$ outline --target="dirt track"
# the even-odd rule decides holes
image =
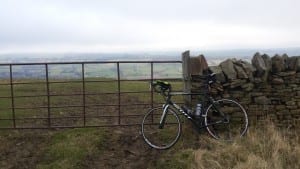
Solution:
[[[127,169],[136,168],[144,168],[147,164],[152,162],[156,160],[159,155],[159,151],[154,150],[148,147],[144,142],[137,131],[135,132],[135,128],[130,129],[130,128],[119,130],[121,129],[114,130],[114,127],[111,133],[109,133],[109,139],[104,143],[105,151],[101,154],[96,154],[93,156],[88,156],[82,164],[84,168],[129,168]],[[128,133],[137,133],[130,135]]]

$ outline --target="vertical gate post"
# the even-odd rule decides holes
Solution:
[[[46,82],[47,102],[47,124],[48,126],[46,127],[51,128],[51,111],[50,96],[50,90],[49,75],[49,67],[47,66],[49,66],[46,62],[45,64],[45,68]]]
[[[82,76],[82,97],[83,101],[82,99],[83,105],[82,103],[83,107],[83,125],[85,128],[86,124],[86,91],[85,76],[85,64],[83,63],[81,64]]]
[[[155,108],[154,107],[154,98],[153,91],[154,93],[152,86],[151,88],[151,109]],[[150,69],[151,73],[151,85],[153,83],[154,73],[153,66],[153,62],[151,62],[151,71]]]
[[[9,65],[10,71],[10,86],[11,96],[11,100],[12,116],[13,124],[13,128],[16,128],[16,123],[15,108],[15,103],[14,90],[13,75],[12,64]]]
[[[121,86],[120,82],[121,84],[120,79],[121,81],[120,76],[120,62],[117,62],[117,75],[118,91],[118,125],[122,124],[121,123]]]
[[[183,80],[183,91],[186,93],[191,93],[191,77],[190,60],[190,52],[188,51],[186,51],[182,53],[182,64]],[[191,95],[184,95],[184,101],[185,105],[186,105],[190,106],[191,102]]]

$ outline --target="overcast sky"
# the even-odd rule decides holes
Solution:
[[[126,52],[139,51],[182,50],[189,49],[193,50],[255,48],[271,48],[300,47],[300,0],[294,0],[146,0],[30,0],[0,0],[0,53],[19,52]]]

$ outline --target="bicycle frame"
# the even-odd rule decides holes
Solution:
[[[170,98],[169,98],[165,100],[167,101],[166,102],[163,106],[163,111],[162,115],[160,119],[159,127],[161,130],[164,126],[164,125],[168,110],[170,107],[170,106],[174,108],[192,122],[198,129],[202,129],[212,125],[223,123],[227,121],[223,112],[219,111],[219,110],[213,103],[215,102],[214,99],[211,98],[209,99],[211,104],[212,104],[214,109],[224,117],[224,119],[210,124],[208,125],[201,125],[202,123],[199,124],[198,121],[200,119],[196,119],[191,116],[186,112],[178,105],[176,103],[172,102]],[[206,110],[202,116],[200,116],[202,122],[206,116],[207,111]]]

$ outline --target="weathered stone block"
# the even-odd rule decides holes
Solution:
[[[265,96],[257,96],[259,97],[254,97],[254,102],[257,104],[263,105],[268,104],[270,104],[270,99],[269,99]]]
[[[248,105],[253,101],[249,98],[242,98],[242,100],[240,102],[241,105]]]
[[[275,85],[272,87],[278,91],[284,89],[285,89],[285,85]]]
[[[292,94],[293,90],[292,88],[286,88],[281,91],[280,92],[285,96],[294,96],[294,94],[293,92]]]
[[[271,70],[272,66],[272,62],[270,56],[266,55],[268,54],[263,54],[261,57],[263,58],[265,65],[267,69],[267,70]]]
[[[255,73],[256,69],[252,64],[242,60],[238,60],[240,61],[235,61],[237,62],[233,63],[243,68],[244,72],[246,73],[250,81],[253,81],[254,80],[253,73],[254,71]]]
[[[233,61],[231,59],[227,59],[227,60],[221,63],[220,62],[220,66],[222,70],[227,78],[227,79],[232,80],[238,79],[237,78],[237,72],[235,71]]]
[[[264,60],[262,56],[258,53],[256,53],[252,59],[252,64],[256,69],[256,71],[255,76],[258,77],[263,77],[266,73],[268,70]]]
[[[252,97],[263,96],[265,94],[261,92],[252,92],[251,95]]]
[[[281,72],[285,71],[285,66],[286,68],[285,63],[285,58],[281,57],[283,56],[276,55],[271,59],[272,61],[272,72],[275,73]]]
[[[300,72],[300,56],[299,57],[298,55],[297,60],[295,67],[296,65],[296,71],[299,72]]]
[[[248,79],[249,78],[247,74],[242,67],[238,66],[239,65],[234,65],[234,67],[237,73],[237,77],[240,79]]]
[[[279,111],[280,110],[285,110],[286,108],[286,106],[284,105],[275,105],[275,110]]]
[[[300,109],[293,109],[295,110],[290,110],[290,113],[294,115],[297,114],[299,114],[300,116]]]
[[[287,110],[279,110],[281,111],[276,111],[276,115],[283,115],[289,113],[289,111]]]
[[[241,86],[244,91],[248,92],[253,90],[254,86],[254,84],[252,83],[247,83],[245,84],[244,84]]]
[[[246,83],[248,81],[240,79],[235,79],[237,80],[233,80],[230,84],[230,88],[232,89],[233,88],[239,87]]]
[[[261,55],[259,54],[261,53],[256,53],[252,59],[252,64],[257,70],[258,71],[264,71],[266,70],[266,66],[264,61]]]
[[[298,85],[296,84],[290,84],[287,86],[293,89],[293,91],[297,91],[298,87]]]
[[[292,100],[291,101],[287,101],[285,104],[288,106],[295,106],[296,104],[296,102]]]
[[[209,67],[209,70],[214,73],[216,74],[216,78],[219,82],[224,83],[226,82],[226,79],[224,74],[220,66],[213,66]]]
[[[253,79],[253,82],[257,84],[260,84],[264,81],[260,78],[256,77]]]
[[[277,85],[279,85],[284,84],[284,80],[281,78],[273,78],[272,80],[272,84]]]
[[[295,105],[293,106],[287,106],[286,105],[287,109],[292,110],[294,110],[298,108],[299,107]]]
[[[293,79],[295,78],[293,77],[297,74],[296,73],[295,71],[290,71],[286,72],[279,72],[275,74],[281,77],[283,77],[294,76],[290,78]]]
[[[287,70],[296,71],[297,71],[298,68],[297,67],[298,58],[294,56],[295,57],[290,57],[286,59],[286,62]]]
[[[270,98],[271,102],[271,104],[276,105],[280,105],[281,103],[281,99],[279,98]],[[274,97],[274,95],[271,96]]]

